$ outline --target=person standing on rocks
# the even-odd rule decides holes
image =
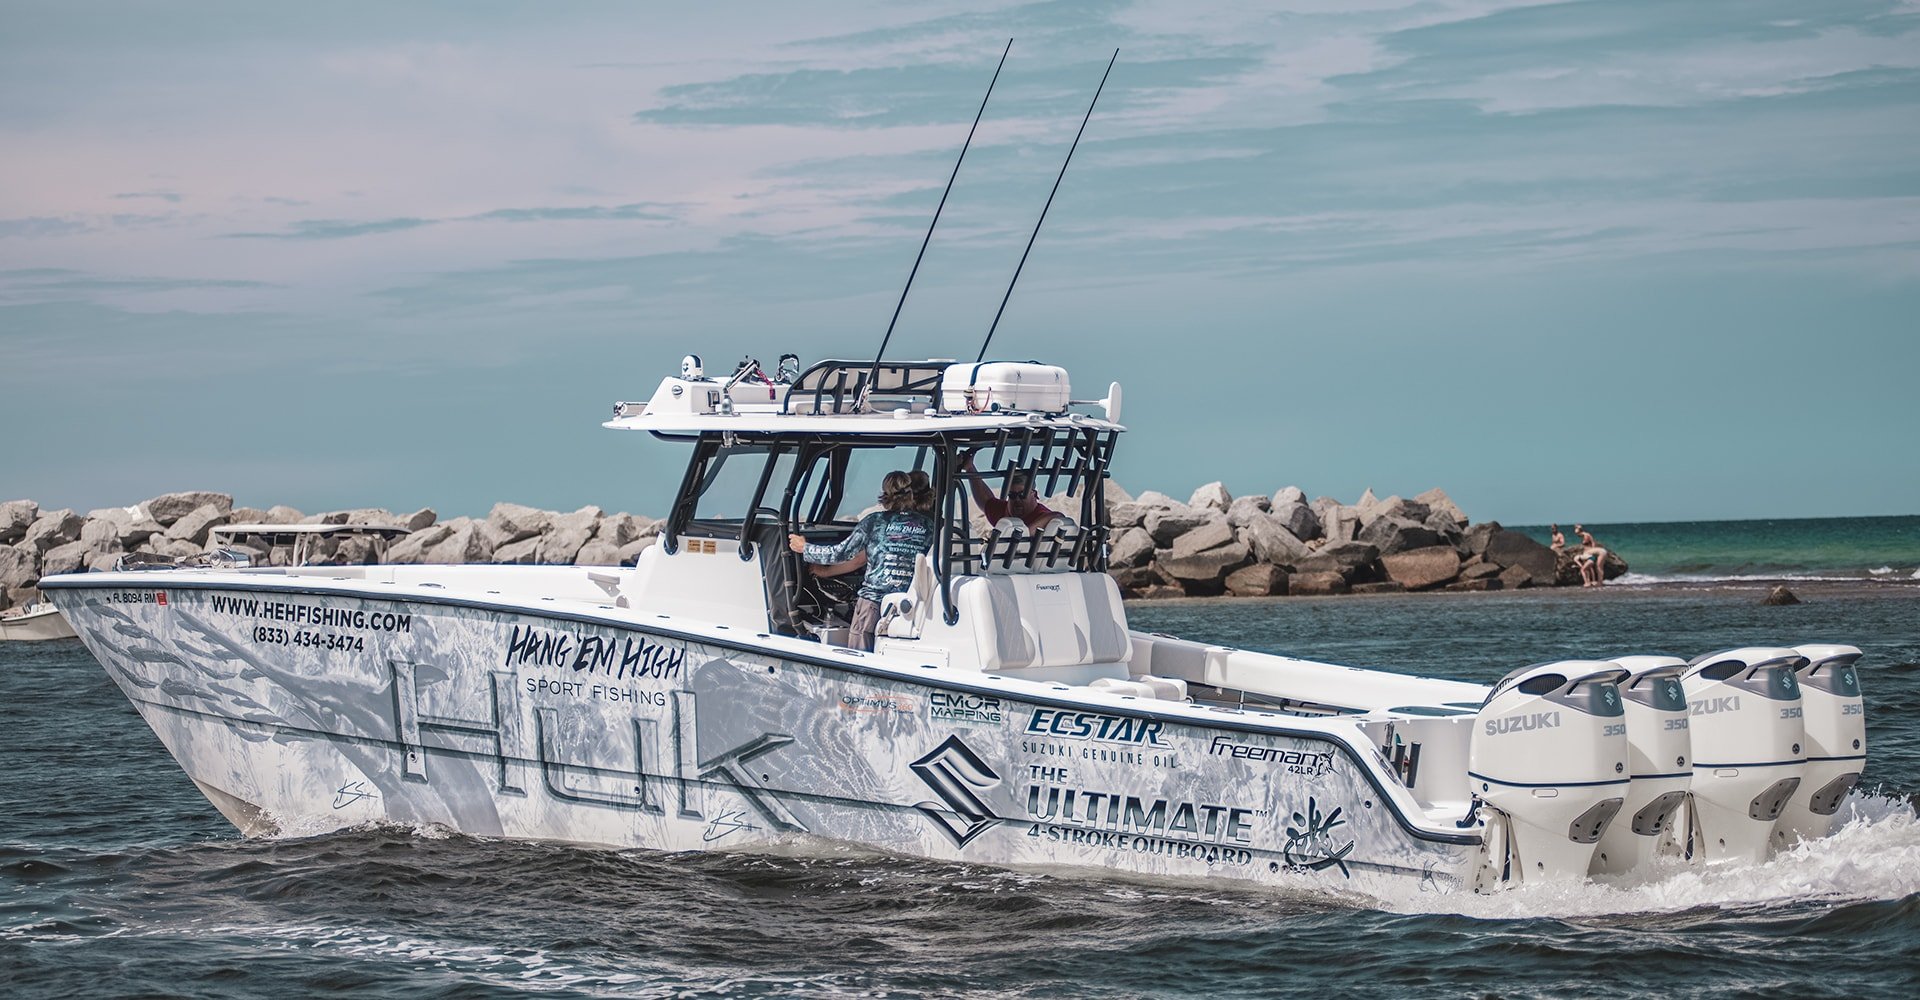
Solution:
[[[1557,554],[1565,549],[1566,545],[1565,538],[1557,523],[1550,525],[1551,535],[1551,541],[1550,546],[1551,550]]]
[[[837,544],[809,544],[803,535],[789,534],[789,547],[807,562],[818,566],[817,575],[836,575],[864,564],[866,570],[858,595],[849,629],[849,648],[872,650],[882,597],[908,589],[912,581],[916,557],[929,550],[937,528],[933,518],[919,508],[911,475],[898,469],[886,475],[878,498],[883,509],[864,516],[849,536]]]
[[[968,451],[961,456],[960,472],[967,477],[974,500],[989,523],[996,523],[1007,517],[1017,518],[1031,529],[1038,530],[1062,515],[1041,503],[1032,488],[1032,478],[1025,469],[1017,469],[1010,471],[1004,498],[996,497],[974,467],[974,451]]]
[[[1582,541],[1582,548],[1576,557],[1576,562],[1580,569],[1583,587],[1598,587],[1604,584],[1604,562],[1607,552],[1581,524],[1575,524],[1575,532]]]

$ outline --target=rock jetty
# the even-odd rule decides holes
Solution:
[[[1294,486],[1266,495],[1232,497],[1220,482],[1201,487],[1184,503],[1154,491],[1135,497],[1110,482],[1108,498],[1112,527],[1111,572],[1128,597],[1317,595],[1435,590],[1498,590],[1580,583],[1571,551],[1558,553],[1493,521],[1474,525],[1442,490],[1379,500],[1369,491],[1352,505],[1324,497],[1310,501]],[[386,549],[383,561],[404,564],[512,564],[631,565],[659,536],[660,520],[588,506],[566,513],[501,502],[484,518],[456,517],[442,522],[431,508],[404,514],[370,508],[307,514],[285,505],[264,509],[237,507],[229,494],[196,491],[163,494],[137,504],[89,511],[49,510],[28,499],[0,502],[0,610],[36,603],[41,576],[111,568],[125,554],[145,554],[179,560],[205,554],[213,527],[230,524],[363,524],[402,527],[412,532]],[[338,564],[367,563],[380,553],[371,539],[356,537],[320,542],[312,561]],[[288,546],[237,545],[261,565],[285,565],[291,554]],[[1609,580],[1626,572],[1626,564],[1610,552],[1604,569]]]
[[[655,519],[588,506],[572,512],[553,512],[510,503],[496,504],[486,518],[455,517],[442,522],[431,508],[404,514],[370,508],[307,514],[286,505],[264,509],[237,507],[229,494],[195,491],[165,494],[125,508],[104,508],[80,514],[70,509],[46,510],[28,499],[0,503],[0,611],[38,602],[37,582],[42,576],[112,568],[124,554],[143,554],[178,560],[205,554],[214,527],[231,524],[363,524],[405,528],[412,532],[386,549],[382,562],[411,564],[499,563],[601,565],[630,565],[658,536],[661,524]],[[373,562],[380,544],[364,536],[321,540],[308,561],[337,564]],[[291,546],[262,546],[243,543],[231,546],[247,553],[259,565],[285,565],[291,559]]]
[[[1408,499],[1396,496],[1378,500],[1370,489],[1352,505],[1325,496],[1309,501],[1297,486],[1273,494],[1233,497],[1218,481],[1201,487],[1184,503],[1152,490],[1134,498],[1110,482],[1107,496],[1113,536],[1109,568],[1126,596],[1144,598],[1211,596],[1325,595],[1439,590],[1483,591],[1580,584],[1574,550],[1556,551],[1523,533],[1504,530],[1496,521],[1474,524],[1441,488]],[[1610,551],[1603,567],[1608,580],[1624,574],[1628,566]]]

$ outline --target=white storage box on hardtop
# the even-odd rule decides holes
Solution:
[[[950,412],[991,412],[995,410],[1052,413],[1063,412],[1068,407],[1071,395],[1068,374],[1064,368],[1032,362],[992,362],[950,365],[941,379],[941,408]]]

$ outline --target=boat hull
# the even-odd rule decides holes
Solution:
[[[1343,741],[1249,725],[1203,726],[1074,701],[1062,685],[1048,697],[1017,697],[933,676],[768,649],[751,641],[708,641],[663,627],[451,598],[429,602],[269,588],[196,586],[176,577],[156,588],[66,587],[53,592],[82,638],[191,778],[247,834],[309,835],[371,822],[442,826],[471,834],[666,850],[807,850],[806,845],[849,844],[914,856],[1008,866],[1095,867],[1158,877],[1368,882],[1378,878],[1452,887],[1469,870],[1479,837],[1423,837],[1398,819],[1357,752]]]
[[[76,633],[59,611],[53,608],[9,618],[0,618],[0,641],[44,641],[77,637]]]

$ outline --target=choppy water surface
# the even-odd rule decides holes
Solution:
[[[1864,647],[1872,759],[1853,822],[1834,839],[1755,868],[1654,873],[1623,884],[1364,899],[1315,881],[1290,891],[1134,882],[1085,873],[1036,874],[845,853],[808,857],[672,855],[479,840],[432,831],[370,829],[294,841],[243,841],[198,794],[78,642],[0,645],[0,982],[9,996],[100,995],[470,997],[541,991],[562,995],[1053,996],[1343,995],[1363,990],[1403,995],[1913,996],[1920,987],[1920,823],[1909,800],[1920,783],[1920,588],[1803,585],[1801,606],[1759,607],[1756,590],[1666,588],[1295,601],[1179,602],[1133,608],[1136,626],[1338,661],[1486,680],[1538,659],[1640,652],[1692,653],[1745,642],[1848,641]]]

